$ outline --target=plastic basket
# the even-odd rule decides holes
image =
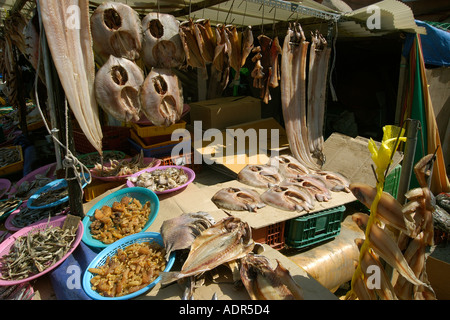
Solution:
[[[189,184],[193,182],[195,178],[195,172],[189,168],[181,166],[161,166],[159,167],[146,169],[139,172],[131,176],[132,177],[137,177],[144,173],[145,172],[151,172],[157,170],[165,170],[170,168],[174,168],[181,169],[186,173],[188,177],[188,181],[184,184],[178,187],[171,189],[163,191],[154,191],[156,195],[157,194],[165,194],[170,193],[181,190],[189,185]],[[137,186],[134,183],[129,180],[126,183],[129,188]]]
[[[176,141],[176,142],[171,141],[169,144],[159,144],[155,146],[149,148],[145,148],[140,145],[132,139],[128,139],[129,142],[131,146],[131,154],[137,154],[141,152],[142,151],[144,155],[144,157],[153,157],[157,158],[164,157],[170,155],[174,147],[183,142]]]
[[[54,176],[57,164],[56,163],[52,163],[39,168],[31,172],[21,179],[14,185],[10,188],[9,197],[10,197],[14,196],[21,184],[25,182],[33,182],[36,178],[37,175],[43,175],[47,173],[46,177],[50,177]]]
[[[0,258],[7,254],[9,254],[10,250],[14,243],[16,239],[22,236],[25,236],[29,233],[34,234],[41,230],[45,230],[48,225],[52,226],[63,227],[66,217],[67,216],[58,216],[50,219],[50,221],[47,220],[38,222],[27,227],[23,228],[15,233],[0,244]],[[51,271],[61,264],[66,258],[70,256],[75,249],[80,243],[83,232],[83,226],[80,220],[80,222],[77,230],[76,237],[71,245],[71,249],[58,261],[55,264],[41,272],[24,279],[18,280],[4,280],[0,279],[0,286],[14,285],[17,284],[33,280]]]
[[[33,209],[41,209],[54,207],[66,202],[69,201],[69,195],[66,196],[54,202],[45,205],[39,206],[34,205],[34,201],[43,193],[50,190],[55,190],[69,186],[68,185],[68,183],[66,179],[58,179],[49,183],[43,187],[41,188],[28,199],[27,204],[28,208]],[[87,182],[82,183],[82,188],[86,187],[87,183]],[[85,176],[85,182],[88,178],[88,176],[86,173]]]
[[[23,170],[24,164],[24,160],[22,150],[23,149],[19,146],[14,146],[10,147],[5,147],[1,149],[14,149],[18,150],[19,154],[19,161],[2,167],[0,167],[0,176],[5,176],[7,175],[16,173]]]
[[[94,180],[93,182],[85,187],[83,191],[84,199],[87,203],[88,202],[92,200],[101,195],[107,191],[120,186],[123,185],[123,181],[117,181],[107,182],[99,180],[97,181]]]
[[[105,197],[98,202],[88,211],[83,219],[83,223],[85,231],[82,240],[88,246],[95,250],[104,249],[109,245],[93,238],[90,231],[91,219],[97,209],[101,209],[103,206],[107,206],[111,207],[115,201],[120,202],[122,198],[126,196],[137,199],[141,204],[145,204],[149,200],[151,204],[151,210],[147,222],[142,229],[141,233],[148,229],[154,221],[159,211],[160,204],[157,195],[149,189],[139,187],[127,188],[121,189]]]
[[[132,175],[113,176],[109,176],[103,177],[95,174],[95,170],[91,169],[91,174],[93,178],[100,180],[109,182],[116,181],[121,181],[124,183],[126,179]],[[149,158],[147,157],[143,159],[144,166],[145,165],[150,165],[153,161],[154,165],[150,168],[155,168],[160,166],[161,162],[161,160],[153,158]],[[131,158],[127,158],[129,159],[123,159],[122,161],[130,162],[134,159]],[[108,164],[104,164],[104,167],[110,167],[110,164],[106,163]]]
[[[88,266],[83,276],[82,285],[84,290],[88,296],[95,300],[127,300],[138,296],[148,291],[156,285],[161,280],[161,276],[158,277],[147,286],[131,294],[118,297],[106,297],[102,296],[96,291],[92,290],[90,282],[95,275],[88,271],[91,268],[98,268],[105,264],[108,257],[112,257],[117,254],[118,249],[123,249],[135,243],[151,242],[155,242],[164,247],[163,241],[161,236],[159,233],[151,232],[142,233],[131,235],[117,241],[100,252]],[[175,254],[173,251],[169,257],[169,261],[166,261],[166,265],[164,272],[170,271],[175,261]]]
[[[175,130],[180,129],[185,129],[186,127],[186,122],[182,120],[179,122],[167,127],[162,126],[148,125],[143,125],[135,123],[131,124],[133,128],[139,136],[144,138],[146,137],[150,137],[166,135],[171,135]]]
[[[196,173],[200,172],[202,168],[202,164],[196,164],[194,160],[194,152],[184,154],[175,156],[171,155],[161,158],[161,166],[175,165],[180,166],[185,166],[192,169]]]
[[[0,214],[0,222],[2,222],[8,218],[12,212],[13,212],[19,208],[22,204],[22,200],[17,200],[17,204],[9,210],[3,214]],[[11,201],[11,199],[8,199],[4,200],[0,200],[0,203],[8,201]]]
[[[103,134],[102,145],[102,150],[116,150],[121,151],[127,153],[129,152],[129,145],[126,140],[130,137],[130,128],[119,126],[103,126],[102,129]],[[79,127],[74,125],[72,132],[74,141],[75,150],[81,153],[91,153],[97,151],[91,144],[87,138]]]
[[[8,179],[0,179],[0,198],[2,198],[9,190],[11,186],[11,181]]]
[[[285,237],[285,241],[287,246],[298,249],[308,247],[336,237],[340,233],[342,217],[345,210],[345,205],[333,208],[315,213],[288,220],[287,225],[287,231]]]
[[[285,221],[283,221],[263,228],[255,229],[252,228],[252,237],[254,241],[259,243],[266,244],[275,249],[280,250],[284,248],[285,246],[284,234],[285,230]]]
[[[397,165],[389,174],[386,178],[383,190],[384,191],[390,194],[395,198],[397,198],[398,194],[398,190],[399,186],[402,167],[401,165]]]

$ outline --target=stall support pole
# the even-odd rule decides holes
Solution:
[[[407,130],[406,128],[407,137],[402,165],[401,175],[400,177],[398,194],[397,199],[402,206],[405,202],[405,193],[408,191],[411,179],[412,172],[413,170],[414,160],[417,142],[417,135],[419,127],[419,120],[409,119],[407,121]]]

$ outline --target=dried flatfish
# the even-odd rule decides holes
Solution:
[[[242,221],[238,218],[230,216],[225,218],[219,222],[202,232],[193,242],[188,256],[180,272],[165,272],[161,273],[161,284],[164,285],[183,278],[198,275],[202,273],[213,269],[218,266],[231,261],[242,258],[253,250],[254,244],[251,233],[251,229],[247,223]]]
[[[231,210],[256,212],[257,210],[266,206],[264,202],[260,199],[260,195],[257,191],[245,188],[231,187],[227,188],[224,188],[218,191],[211,199],[218,207]]]
[[[203,212],[199,212],[195,213],[187,213],[171,219],[165,220],[161,226],[160,231],[166,251],[166,261],[173,251],[187,249],[189,248],[196,237],[203,231],[215,224],[214,218],[207,213]]]
[[[314,200],[310,194],[305,188],[297,187],[292,185],[288,186],[276,186],[272,187],[265,192],[261,195],[261,199],[267,204],[274,207],[287,211],[295,211],[300,212],[305,211],[309,211],[314,209]]]
[[[261,188],[268,188],[281,182],[283,178],[279,172],[277,167],[272,166],[268,165],[248,165],[239,172],[237,179],[239,181],[250,186]]]
[[[150,172],[142,172],[138,177],[133,177],[127,178],[132,182],[138,187],[142,187],[147,188],[151,190],[160,192],[176,188],[185,184],[189,179],[189,178],[185,171],[181,168],[174,168],[161,169],[157,169]]]
[[[60,260],[71,248],[71,246],[76,237],[76,232],[75,228],[71,228],[63,229],[59,227],[48,225],[45,229],[34,232],[32,231],[27,234],[16,239],[11,248],[9,253],[0,257],[1,267],[0,265],[1,278],[5,280],[17,280],[24,279],[44,271]]]

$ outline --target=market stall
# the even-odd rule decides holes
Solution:
[[[385,36],[397,32],[423,33],[405,4],[392,0],[379,2],[383,24],[382,30],[370,30],[361,23],[368,15],[361,10],[347,12],[310,0],[299,3],[275,0],[193,1],[186,3],[118,1],[111,2],[38,0],[16,1],[4,21],[1,69],[8,88],[6,98],[19,115],[13,130],[22,129],[14,146],[7,146],[2,162],[4,185],[0,250],[0,296],[5,299],[112,300],[236,300],[439,299],[427,276],[425,248],[434,245],[432,193],[449,192],[442,154],[428,151],[415,160],[410,129],[390,123],[379,127],[376,139],[328,132],[327,101],[336,100],[342,86],[334,81],[339,31],[346,38]],[[42,166],[38,150],[26,144],[41,133],[54,157]],[[375,265],[383,286],[375,288],[367,281]],[[21,62],[33,72],[28,88],[22,80]],[[420,186],[410,190],[402,181],[415,175]],[[343,284],[350,286],[346,294],[333,294]],[[431,173],[436,162],[440,182]],[[433,146],[439,145],[439,135],[436,129]]]

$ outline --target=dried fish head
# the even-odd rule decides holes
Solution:
[[[140,53],[142,46],[142,32],[140,19],[138,13],[128,5],[118,2],[106,2],[97,7],[91,17],[91,25],[94,51],[105,61],[111,55],[122,58],[125,58],[134,61],[139,59]]]
[[[179,22],[173,15],[154,12],[147,14],[142,21],[143,37],[143,42],[142,55],[145,65],[150,68],[154,67],[159,68],[178,68],[184,63],[185,55],[179,33]]]
[[[183,109],[183,103],[182,86],[177,76],[169,69],[153,68],[145,80],[141,90],[141,99],[142,111],[149,120],[156,126],[169,126],[174,124],[180,119]]]
[[[127,122],[139,120],[140,106],[139,92],[141,86],[144,81],[144,75],[142,70],[133,62],[124,58],[118,58],[111,55],[108,60],[99,70],[96,75],[95,82],[95,95],[98,103],[103,109],[106,112],[117,120]]]
[[[244,188],[236,188],[230,187],[228,188],[224,188],[220,190],[213,196],[211,200],[219,207],[226,209],[240,211],[245,211],[256,212],[257,209],[265,207],[265,205],[260,198],[259,193],[253,190],[248,189]]]
[[[276,167],[267,165],[248,165],[239,172],[237,179],[241,182],[248,185],[255,187],[263,188],[267,188],[273,185],[280,183],[283,179]]]

